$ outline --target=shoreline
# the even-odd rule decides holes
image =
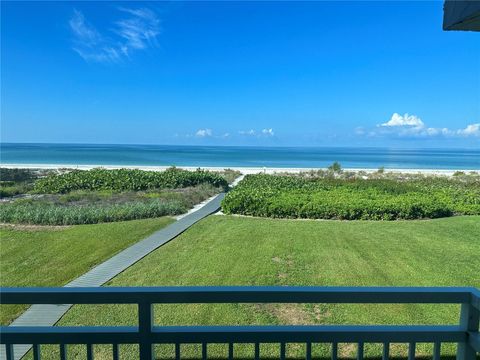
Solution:
[[[40,169],[41,170],[70,169],[89,170],[94,168],[117,169],[125,168],[128,169],[135,169],[151,171],[163,171],[173,166],[147,165],[86,165],[64,164],[13,164],[0,164],[0,168]],[[191,170],[195,170],[199,168],[211,171],[222,171],[226,169],[236,170],[245,175],[263,173],[270,174],[283,172],[296,173],[321,170],[325,170],[328,168],[299,168],[292,167],[288,168],[270,167],[261,167],[211,166],[175,166],[180,169]],[[413,173],[429,175],[441,175],[452,176],[456,171],[469,172],[480,172],[480,170],[472,169],[434,169],[412,168],[394,168],[390,169],[386,168],[383,170],[388,173]],[[379,168],[344,168],[341,170],[357,172],[363,171],[368,173],[377,172]]]

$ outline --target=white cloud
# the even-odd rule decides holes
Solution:
[[[140,18],[156,21],[156,14],[151,10],[146,8],[134,9],[121,7],[117,9],[124,12],[125,12]]]
[[[266,128],[262,130],[262,134],[266,136],[274,136],[274,133],[272,128]]]
[[[264,128],[264,129],[257,131],[253,129],[248,130],[244,130],[238,131],[238,134],[243,136],[260,137],[272,137],[274,136],[274,132],[272,128]]]
[[[454,133],[453,132],[447,128],[415,127],[411,127],[413,128],[402,129],[397,133],[401,136],[411,136],[424,137],[445,136],[450,136]]]
[[[265,128],[261,130],[249,129],[251,130],[241,130],[236,133],[224,132],[216,132],[209,128],[202,128],[193,133],[183,135],[188,138],[201,138],[220,139],[225,140],[230,139],[234,139],[239,136],[242,137],[249,137],[253,139],[260,139],[271,138],[275,136],[274,130],[271,128]]]
[[[410,115],[407,113],[403,116],[397,113],[394,113],[389,121],[380,125],[380,126],[387,127],[408,126],[420,127],[424,127],[424,123],[423,122],[420,118],[415,115]]]
[[[80,11],[74,10],[74,13],[69,22],[70,27],[74,36],[74,41],[73,50],[81,56],[85,61],[104,62],[113,62],[119,60],[120,56],[119,52],[109,44],[104,38],[91,24],[87,22],[84,16]]]
[[[406,114],[402,116],[395,112],[391,117],[389,121],[378,125],[376,128],[369,131],[362,127],[357,127],[354,133],[358,136],[366,136],[373,137],[377,136],[402,137],[428,138],[429,137],[480,137],[480,123],[471,124],[466,127],[467,128],[455,130],[447,128],[442,128],[428,127],[418,116]]]
[[[73,33],[77,36],[79,40],[81,40],[90,45],[95,45],[101,41],[100,35],[94,27],[86,22],[84,15],[80,11],[74,10],[74,16],[70,19],[69,24]]]
[[[474,123],[476,124],[471,124],[466,127],[465,129],[461,129],[457,130],[457,134],[461,136],[475,136],[480,137],[480,123]]]
[[[206,137],[210,137],[214,134],[213,133],[211,129],[199,129],[195,134],[196,137],[202,137],[202,138]]]
[[[132,15],[130,18],[116,21],[117,28],[113,30],[125,41],[121,47],[122,52],[127,56],[131,50],[139,50],[144,49],[151,45],[156,44],[156,39],[160,32],[160,22],[155,13],[148,9],[134,9],[120,8],[119,10]]]
[[[361,136],[366,134],[366,131],[364,127],[356,127],[355,130],[355,134]]]
[[[449,136],[453,135],[452,131],[447,128],[425,128],[424,130],[419,132],[421,135],[432,136],[439,136],[437,135]]]
[[[256,134],[255,130],[251,129],[247,131],[244,131],[242,130],[238,132],[240,135],[255,136]]]
[[[116,21],[108,36],[101,33],[91,24],[86,19],[82,12],[75,10],[72,17],[69,21],[69,25],[74,36],[72,49],[82,57],[86,62],[117,62],[128,56],[135,50],[143,50],[151,46],[156,45],[156,40],[160,32],[160,21],[157,16],[152,10],[144,8],[137,9],[119,8],[122,13],[128,15],[128,17]]]

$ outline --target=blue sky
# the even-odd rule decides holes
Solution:
[[[1,141],[6,142],[49,142],[226,145],[311,146],[480,147],[480,33],[442,31],[442,2],[291,2],[134,2],[1,2]]]

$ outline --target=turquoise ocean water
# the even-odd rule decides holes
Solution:
[[[330,147],[243,147],[197,146],[143,145],[44,144],[23,144],[1,143],[0,148],[0,164],[57,164],[80,165],[109,165],[166,166],[247,167],[310,168],[325,167],[338,160],[344,168],[365,168],[374,169],[379,167],[405,169],[465,169],[480,170],[480,149],[402,149],[380,148]]]

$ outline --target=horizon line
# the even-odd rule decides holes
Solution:
[[[99,143],[77,142],[10,142],[0,141],[0,146],[7,145],[84,145],[107,146],[169,146],[173,147],[177,146],[182,147],[201,147],[208,148],[206,147],[227,148],[351,148],[374,149],[414,150],[463,150],[476,150],[480,152],[480,148],[476,147],[459,147],[455,146],[441,147],[436,146],[428,147],[412,147],[384,146],[344,145],[266,145],[213,145],[191,144],[177,144],[131,143]]]

